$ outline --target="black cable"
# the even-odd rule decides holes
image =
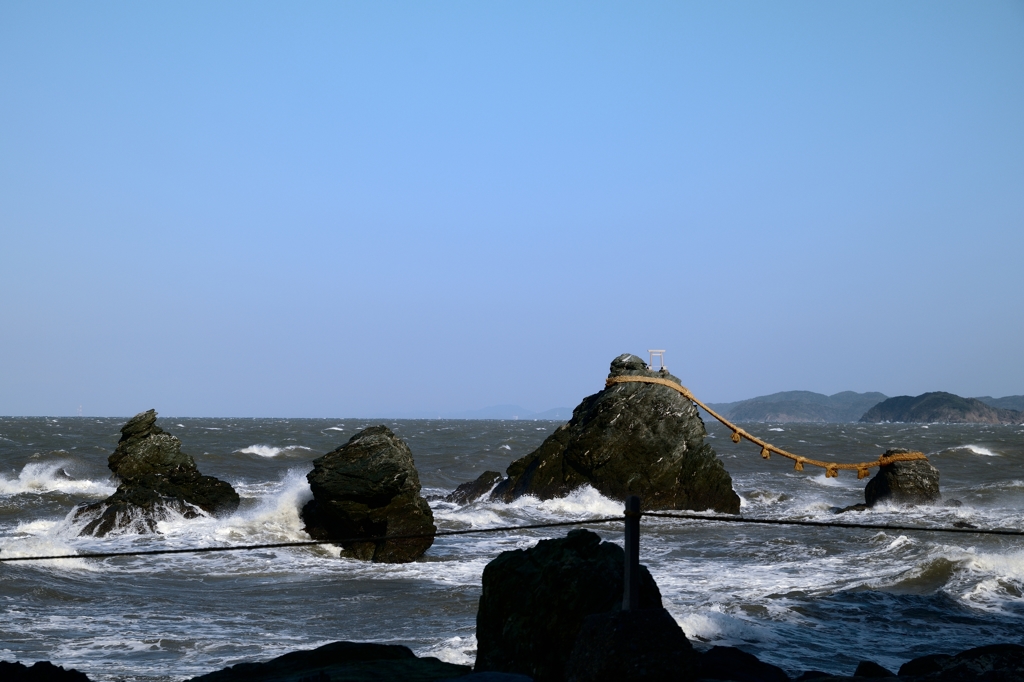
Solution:
[[[312,546],[361,542],[380,542],[384,541],[429,538],[530,529],[571,526],[622,521],[623,517],[618,516],[572,521],[473,529],[446,531],[431,533],[342,538],[320,541],[300,541],[214,547],[128,551],[124,552],[97,552],[80,554],[22,557],[0,557],[0,562],[34,561],[63,559],[106,558],[134,556],[147,556],[171,554],[204,553]]]
[[[432,534],[413,534],[342,538],[320,541],[302,541],[195,548],[147,550],[120,552],[97,552],[80,554],[21,557],[0,557],[0,562],[11,562],[68,559],[89,559],[195,553],[204,553],[315,546],[361,542],[381,542],[395,540],[416,539],[533,529],[573,526],[624,521],[624,515],[572,521],[447,531],[439,531]],[[728,516],[679,513],[641,512],[642,516],[718,522],[772,525],[929,532],[963,533],[980,535],[1024,536],[1024,531],[1018,530],[908,526],[895,524],[878,524],[747,518],[738,516]]]
[[[1024,530],[981,529],[972,527],[929,527],[888,524],[878,524],[810,521],[777,519],[765,519],[747,518],[736,516],[713,516],[697,514],[649,512],[643,512],[644,516],[663,518],[673,518],[693,520],[772,525],[791,525],[798,526],[885,530],[961,533],[988,535],[1024,536]]]

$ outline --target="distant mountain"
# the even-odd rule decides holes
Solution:
[[[1020,411],[1024,411],[1024,395],[1016,395],[999,398],[993,398],[989,396],[976,397],[975,399],[980,401],[992,407]]]
[[[451,413],[445,415],[446,418],[457,419],[488,419],[511,420],[519,419],[542,420],[569,420],[572,415],[572,408],[555,408],[540,412],[531,411],[516,405],[510,405],[506,404],[477,409]]]
[[[904,396],[890,398],[874,406],[863,415],[860,422],[961,423],[1018,424],[1024,423],[1024,412],[993,407],[977,399],[971,398],[963,398],[947,392],[929,392],[916,397]]]
[[[855,422],[871,407],[887,398],[879,392],[861,393],[845,391],[830,396],[808,391],[787,391],[731,403],[714,403],[709,406],[730,420],[748,422],[774,422],[778,423],[801,422],[836,423]]]

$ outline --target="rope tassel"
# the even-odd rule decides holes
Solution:
[[[868,477],[870,472],[867,468],[859,468],[858,471],[858,480]]]
[[[826,478],[838,478],[838,470],[837,465],[833,464],[826,467]]]
[[[762,458],[766,460],[770,460],[770,452],[768,448],[766,447],[762,447],[761,454]]]
[[[802,458],[801,459],[797,459],[795,462],[794,469],[796,471],[803,471],[804,469],[803,465]]]
[[[738,431],[733,431],[731,438],[732,442],[736,443],[740,443],[741,439],[741,437]]]

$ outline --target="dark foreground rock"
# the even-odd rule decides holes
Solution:
[[[553,433],[537,450],[514,462],[507,469],[508,477],[495,488],[493,497],[508,501],[527,494],[546,499],[563,496],[587,483],[608,497],[624,499],[630,495],[640,495],[644,509],[687,509],[739,513],[739,498],[732,488],[731,478],[712,448],[703,441],[707,433],[695,406],[676,391],[666,386],[638,383],[625,383],[613,385],[587,398],[574,410],[572,419]],[[639,376],[678,380],[666,371],[650,371],[639,357],[625,353],[611,363],[610,377]]]
[[[970,649],[945,660],[929,657],[931,663],[938,666],[938,670],[918,678],[928,682],[966,682],[976,680],[984,680],[988,682],[1024,682],[1024,646],[1016,644],[997,644]],[[913,670],[914,660],[900,668],[900,677],[904,678],[904,669]]]
[[[135,532],[154,532],[156,524],[170,509],[189,518],[197,517],[201,511],[212,514],[232,513],[239,506],[239,497],[230,484],[213,477],[200,474],[192,457],[181,452],[181,440],[157,427],[155,409],[134,416],[122,427],[120,439],[114,453],[108,458],[108,465],[120,483],[114,494],[103,501],[81,507],[75,513],[75,519],[90,519],[81,530],[82,535],[104,536],[114,530],[129,529]]]
[[[618,545],[601,541],[597,534],[587,530],[572,530],[564,539],[543,540],[530,549],[503,552],[486,566],[482,579],[482,592],[477,618],[478,649],[475,670],[525,674],[540,682],[562,682],[565,678],[565,668],[584,620],[588,616],[620,609],[622,600],[624,552]],[[640,607],[647,609],[661,608],[661,596],[656,584],[645,567],[641,567]]]
[[[4,682],[90,682],[85,674],[73,669],[66,669],[60,666],[56,666],[46,661],[37,662],[30,666],[26,666],[19,662],[12,662],[0,661],[0,679]]]
[[[944,664],[951,660],[954,656],[947,654],[932,654],[913,659],[903,664],[898,671],[899,677],[911,677],[928,675],[934,673],[940,672]]]
[[[880,467],[879,471],[870,479],[865,489],[865,500],[868,507],[882,502],[909,505],[937,503],[941,498],[939,483],[939,472],[928,460],[896,461]],[[905,449],[889,449],[884,456],[911,452]]]
[[[429,682],[461,677],[471,672],[469,667],[446,663],[432,657],[418,658],[406,646],[345,642],[336,642],[311,650],[292,652],[263,663],[243,663],[194,678],[190,682],[363,682],[393,680],[412,682]]]
[[[879,664],[869,660],[864,660],[858,664],[854,672],[854,677],[875,678],[891,678],[897,676]]]
[[[306,530],[314,539],[328,541],[338,539],[344,556],[387,563],[409,562],[419,557],[431,546],[436,529],[430,507],[420,494],[421,486],[409,447],[384,425],[368,428],[356,434],[344,445],[313,461],[314,469],[307,476],[314,498],[301,510]],[[386,535],[423,535],[421,537],[372,542],[343,542],[343,538],[381,536]]]
[[[761,661],[755,656],[734,647],[716,646],[698,656],[696,675],[698,679],[730,680],[734,682],[789,682],[789,676],[780,668]]]
[[[603,682],[609,680],[628,680],[632,682],[689,682],[695,678],[695,652],[682,630],[665,608],[627,611],[615,611],[589,616],[584,620],[566,667],[566,682]]]

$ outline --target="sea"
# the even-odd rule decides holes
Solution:
[[[179,681],[245,661],[258,661],[340,640],[403,644],[418,654],[471,665],[476,654],[475,621],[484,567],[500,553],[566,535],[565,527],[438,538],[422,559],[405,565],[382,565],[344,559],[333,546],[196,554],[0,563],[0,661],[46,661],[85,672],[93,680]],[[796,675],[808,669],[850,675],[861,660],[872,660],[894,671],[909,658],[1004,642],[1024,643],[1024,538],[926,532],[772,526],[644,518],[641,529],[641,559],[658,583],[665,606],[697,648],[736,646]],[[70,513],[78,505],[103,499],[116,489],[106,465],[125,418],[0,418],[0,557],[236,545],[307,540],[298,512],[311,495],[305,476],[314,460],[368,426],[384,423],[411,446],[425,495],[442,495],[487,470],[504,471],[510,462],[534,450],[560,422],[511,420],[223,419],[159,417],[158,425],[179,438],[202,472],[231,482],[243,500],[238,512],[226,517],[166,518],[154,534],[127,533],[100,538],[82,537]],[[889,447],[923,450],[941,473],[943,504],[910,508],[882,507],[842,515],[842,521],[945,527],[968,524],[981,528],[1024,529],[1024,426],[913,424],[746,424],[744,428],[789,451],[818,459],[852,462],[874,459]],[[864,481],[848,470],[833,479],[811,466],[799,473],[782,457],[763,460],[756,445],[732,443],[727,430],[710,423],[708,438],[732,476],[745,518],[835,521],[834,509],[863,501]],[[621,514],[623,503],[585,487],[560,500],[519,499],[509,504],[484,500],[461,506],[436,500],[430,503],[439,529],[469,529],[587,519]],[[611,542],[622,543],[622,527],[616,524],[583,524]]]

